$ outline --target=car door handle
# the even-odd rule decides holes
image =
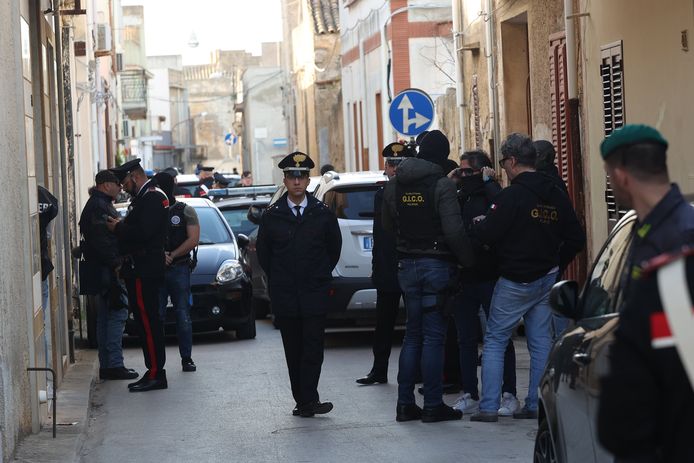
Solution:
[[[574,362],[578,364],[583,366],[587,365],[591,363],[592,359],[589,353],[585,352],[577,352],[572,357]]]
[[[363,235],[371,235],[373,234],[373,230],[355,230],[351,231],[351,234],[358,236]]]

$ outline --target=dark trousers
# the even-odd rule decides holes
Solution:
[[[292,392],[296,405],[300,407],[319,401],[319,395],[317,390],[324,354],[324,342],[325,316],[312,316],[295,318],[281,317],[276,318],[281,334],[290,378]]]
[[[373,341],[373,349],[374,361],[372,370],[377,373],[387,374],[389,359],[392,347],[394,327],[397,316],[398,315],[401,292],[396,292],[377,290],[377,300],[376,304],[377,318]]]
[[[477,371],[478,359],[478,344],[482,338],[479,316],[479,308],[482,307],[488,318],[492,296],[496,281],[485,281],[473,283],[464,283],[457,297],[454,314],[456,323],[460,356],[460,367],[462,388],[464,393],[470,393],[474,401],[479,399]],[[509,341],[504,354],[503,382],[502,391],[516,395],[516,365],[515,350],[512,339]]]
[[[134,316],[144,357],[145,364],[148,370],[147,374],[149,379],[154,379],[164,375],[165,355],[165,345],[163,327],[161,323],[159,312],[159,295],[160,289],[163,284],[163,279],[136,277],[138,278],[127,278],[126,283],[128,291],[129,306]]]

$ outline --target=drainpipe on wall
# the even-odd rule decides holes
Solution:
[[[462,52],[462,45],[464,41],[463,27],[464,19],[461,0],[453,0],[453,32],[454,56],[456,72],[456,106],[458,114],[458,119],[460,135],[460,154],[466,150],[465,141],[466,134],[465,121],[464,69],[464,58]]]
[[[490,154],[493,163],[496,158],[496,153],[500,144],[500,136],[497,83],[495,71],[496,63],[495,49],[496,49],[494,26],[494,20],[492,0],[486,0],[485,5],[485,32],[486,48],[485,52],[487,60],[487,65],[489,92],[490,114],[492,119],[493,141],[493,149],[490,149]]]
[[[360,64],[362,71],[362,79],[363,83],[362,92],[362,99],[363,103],[359,112],[359,116],[362,120],[361,129],[362,127],[361,140],[361,151],[358,158],[362,161],[361,170],[365,170],[365,166],[363,164],[364,149],[367,148],[367,161],[370,169],[370,160],[371,154],[368,150],[369,142],[368,135],[367,137],[369,124],[364,122],[363,119],[368,113],[368,85],[364,47],[364,42],[362,39],[362,35],[361,26],[357,30],[357,34],[359,46]],[[382,147],[378,147],[379,151]]]
[[[63,30],[61,24],[60,9],[56,8],[54,12],[55,47],[58,103],[59,143],[62,175],[61,182],[62,197],[66,200],[62,208],[63,228],[64,279],[62,283],[65,294],[62,299],[66,302],[66,317],[68,333],[68,347],[70,363],[74,363],[74,335],[72,311],[73,277],[71,248],[72,226],[71,215],[74,216],[75,205],[74,196],[70,194],[68,183],[74,181],[74,172],[68,158],[66,143],[66,106],[71,104],[70,81],[65,79],[65,70],[69,79],[69,41],[65,49],[67,53],[67,64],[63,50]],[[69,123],[71,136],[71,112]]]

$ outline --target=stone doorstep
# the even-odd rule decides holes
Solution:
[[[15,453],[14,461],[23,463],[76,462],[86,436],[92,392],[98,370],[98,358],[96,350],[80,349],[75,352],[76,362],[69,367],[61,385],[57,390],[57,401],[56,405],[57,419],[56,439],[52,439],[52,420],[45,424],[39,433],[26,436],[20,442]]]

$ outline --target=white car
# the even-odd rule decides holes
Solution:
[[[376,290],[371,282],[373,237],[374,199],[376,191],[389,180],[382,172],[365,171],[344,173],[330,172],[324,174],[313,194],[318,199],[324,202],[337,216],[342,236],[342,247],[340,259],[333,272],[333,280],[331,294],[331,302],[328,316],[332,321],[331,325],[357,326],[363,324],[373,325],[376,314]]]

